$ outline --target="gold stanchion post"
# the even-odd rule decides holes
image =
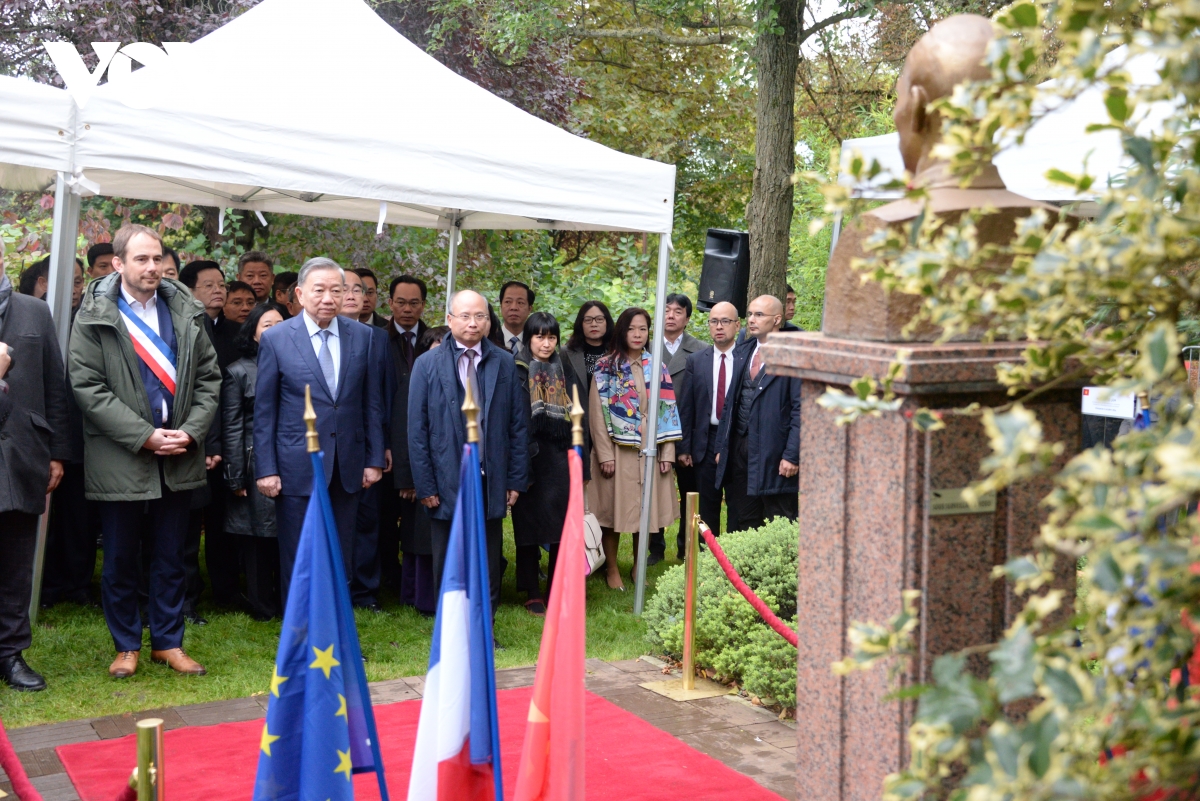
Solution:
[[[683,659],[683,690],[693,691],[695,687],[694,643],[695,631],[697,567],[699,554],[698,543],[698,508],[699,494],[694,491],[686,494],[685,519],[680,521],[681,526],[686,524],[685,573],[685,597]]]
[[[466,434],[468,443],[479,443],[479,429],[477,420],[479,412],[479,407],[474,400],[469,377],[466,382],[465,391],[465,399],[461,409],[466,417]]]
[[[163,719],[149,718],[136,722],[136,731],[138,763],[137,776],[137,801],[164,801],[165,797],[164,787],[165,783],[163,760]]]
[[[584,410],[580,402],[577,385],[572,385],[573,404],[570,413],[572,421],[572,445],[580,447],[584,446],[584,433],[582,424],[582,420],[584,416]]]

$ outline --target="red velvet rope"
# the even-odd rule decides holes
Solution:
[[[701,522],[700,531],[717,561],[732,584],[761,616],[767,624],[794,647],[798,644],[798,633],[777,617],[773,611],[760,599],[738,574],[709,528]]]
[[[2,720],[0,720],[0,764],[8,778],[19,801],[42,801],[42,797],[30,782],[24,770],[6,733]]]

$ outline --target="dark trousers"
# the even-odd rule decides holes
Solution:
[[[101,587],[105,618],[118,651],[139,651],[142,643],[142,623],[138,605],[138,581],[141,558],[143,518],[149,531],[148,612],[152,650],[165,650],[182,646],[184,634],[183,610],[185,595],[184,542],[186,538],[191,491],[172,492],[160,479],[161,498],[149,501],[113,501],[97,502],[103,535],[103,565]]]
[[[378,539],[378,550],[380,566],[379,585],[399,594],[402,586],[402,572],[400,562],[400,548],[401,544],[400,527],[407,522],[410,526],[416,513],[416,501],[408,501],[401,498],[390,476],[385,476],[381,483],[387,482],[387,486],[380,490],[379,512],[380,520]]]
[[[245,535],[233,535],[237,542],[239,552],[246,576],[246,601],[252,615],[260,619],[269,619],[280,615],[278,574],[280,563],[278,541],[275,537],[268,537]]]
[[[548,601],[553,581],[555,566],[559,550],[559,544],[555,543],[548,546],[549,559],[547,571],[546,589],[543,595],[539,578],[541,545],[516,546],[516,555],[515,576],[517,589],[526,593],[529,600],[539,600]]]
[[[499,604],[501,581],[508,563],[503,554],[503,518],[486,520],[485,531],[492,612],[494,616]],[[440,598],[440,587],[452,522],[451,520],[431,519],[431,537],[433,549],[433,564],[435,599]]]
[[[721,517],[721,508],[724,491],[721,487],[716,486],[716,477],[717,465],[714,460],[713,455],[709,455],[694,467],[699,496],[699,513],[702,520],[715,535],[719,536],[722,532]]]
[[[83,464],[65,463],[63,479],[53,495],[47,542],[41,604],[47,606],[63,602],[86,604],[91,600],[91,583],[95,570],[97,542],[101,532],[94,502],[85,500]]]
[[[376,603],[381,576],[381,566],[379,550],[380,509],[381,505],[381,486],[389,477],[384,479],[361,492],[356,518],[353,552],[355,561],[350,573],[352,603],[358,606],[368,606]]]
[[[224,526],[227,486],[223,478],[223,468],[219,466],[207,472],[209,502],[190,511],[187,538],[185,545],[185,567],[187,574],[187,592],[184,611],[194,612],[204,587],[199,568],[199,554],[203,531],[205,558],[214,603],[227,606],[236,605],[240,571],[237,535],[225,533]]]
[[[695,467],[682,465],[677,462],[675,468],[679,498],[679,523],[677,537],[677,558],[682,561],[685,556],[686,509],[686,497],[688,493],[698,491],[698,479]]]
[[[286,610],[288,593],[303,524],[309,501],[309,496],[280,495],[275,498],[280,564],[281,609]],[[333,514],[342,551],[343,566],[349,576],[355,562],[353,557],[357,511],[361,491],[350,493],[345,490],[342,484],[338,463],[335,461],[329,492]]]
[[[36,542],[37,515],[16,511],[0,512],[0,659],[19,654],[31,645],[31,630],[29,616],[32,588],[32,573]]]
[[[748,477],[748,450],[747,439],[734,434],[730,442],[731,463],[727,472],[724,490],[728,507],[728,526],[731,531],[742,531],[761,527],[768,520],[778,517],[785,517],[794,521],[798,518],[798,492],[753,496],[747,495]]]
[[[431,614],[436,612],[437,603],[432,556],[405,553],[401,567],[401,585],[400,594],[402,603],[414,607],[421,612]]]

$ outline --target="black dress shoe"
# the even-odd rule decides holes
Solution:
[[[647,566],[653,566],[663,561],[664,555],[649,553],[647,559]]]
[[[185,612],[184,615],[185,619],[189,624],[200,627],[207,625],[208,621],[196,612],[192,611],[193,612]]]
[[[47,686],[44,678],[27,665],[20,653],[0,660],[0,678],[14,690],[32,692],[45,690]]]
[[[355,609],[360,609],[377,613],[383,613],[384,611],[383,607],[377,602],[374,602],[366,604],[359,604],[355,605]]]

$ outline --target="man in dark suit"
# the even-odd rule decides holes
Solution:
[[[441,346],[417,358],[410,378],[408,427],[409,455],[418,499],[430,511],[435,585],[439,588],[458,488],[462,450],[466,440],[465,416],[461,410],[468,382],[479,407],[480,444],[489,567],[493,613],[497,607],[505,561],[502,554],[502,520],[528,484],[527,431],[530,402],[510,354],[484,338],[489,319],[487,301],[475,291],[465,290],[454,295],[446,321],[451,330]]]
[[[258,490],[275,499],[281,570],[281,589],[285,608],[297,547],[314,478],[306,444],[305,387],[310,386],[327,483],[347,574],[351,574],[357,509],[361,491],[379,481],[386,466],[380,384],[367,367],[374,363],[372,330],[358,322],[339,316],[345,291],[344,270],[333,261],[322,257],[308,260],[301,268],[296,290],[302,313],[267,330],[260,338],[256,389],[254,439]]]
[[[728,508],[728,528],[735,531],[759,527],[777,515],[794,520],[798,517],[798,475],[800,416],[800,379],[767,374],[764,367],[761,348],[768,335],[782,326],[783,305],[776,297],[764,295],[749,303],[747,318],[747,337],[734,349],[734,371],[717,434],[717,486],[724,486]]]
[[[694,471],[695,484],[699,495],[699,513],[704,523],[718,536],[721,532],[721,508],[723,491],[716,481],[717,432],[733,377],[733,351],[739,325],[737,309],[731,302],[721,302],[711,308],[708,323],[713,344],[688,357],[682,380],[683,393],[677,388],[676,393],[681,421],[682,439],[677,449],[677,462]]]
[[[691,355],[704,349],[704,343],[685,331],[693,310],[691,299],[681,293],[671,293],[665,300],[663,328],[665,350],[663,357],[671,377],[676,398],[685,398],[684,386],[687,361]],[[685,520],[686,494],[697,490],[696,480],[693,468],[678,459],[678,452],[675,468],[680,504],[680,521]],[[665,539],[662,532],[653,532],[650,538],[648,564],[655,564],[665,558]],[[677,537],[677,558],[682,561],[685,556],[685,528],[681,523]],[[682,417],[682,402],[679,410]]]
[[[417,343],[428,328],[421,319],[426,304],[427,288],[423,280],[403,274],[391,282],[389,296],[392,318],[387,328],[393,383],[393,391],[389,429],[389,441],[393,458],[392,485],[381,497],[381,524],[379,550],[382,567],[381,583],[397,592],[403,599],[414,600],[418,563],[422,557],[428,559],[428,555],[405,554],[403,565],[398,562],[402,541],[411,541],[415,531],[416,493],[408,446],[408,409],[409,383],[416,356]],[[414,591],[406,594],[406,587]]]
[[[63,364],[49,307],[41,300],[15,293],[10,279],[4,273],[0,255],[0,476],[6,477],[0,484],[0,679],[18,691],[39,691],[46,688],[45,679],[26,664],[21,653],[32,644],[29,616],[38,515],[46,510],[46,495],[54,490],[63,476],[63,463],[69,456],[66,385]]]

